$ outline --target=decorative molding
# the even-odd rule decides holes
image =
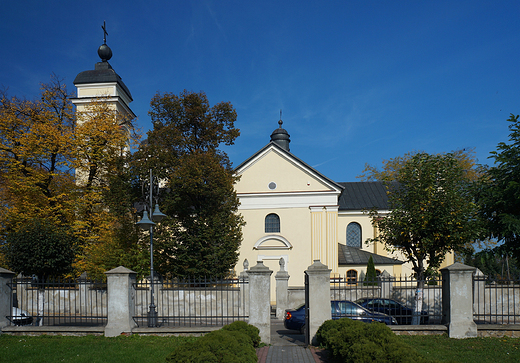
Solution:
[[[287,239],[282,236],[278,235],[268,235],[261,238],[257,241],[253,247],[254,250],[278,250],[282,249],[284,250],[288,249],[292,249],[292,245]],[[274,240],[282,243],[285,246],[268,246],[262,247],[262,244],[269,240]]]

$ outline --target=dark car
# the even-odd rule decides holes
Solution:
[[[395,318],[399,325],[408,325],[412,323],[413,309],[403,304],[398,301],[392,299],[374,298],[363,298],[355,301],[358,304],[371,311],[376,312],[383,313],[391,316]],[[420,325],[428,324],[429,318],[427,311],[421,311]]]
[[[389,325],[397,324],[397,321],[392,317],[382,313],[372,312],[353,302],[344,300],[346,301],[331,301],[331,311],[332,319],[339,319],[344,317],[369,323],[374,321],[383,323]],[[296,309],[287,309],[284,318],[284,328],[291,330],[298,330],[303,333],[305,322],[305,305],[302,305]]]

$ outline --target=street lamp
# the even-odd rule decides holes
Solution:
[[[157,311],[154,302],[154,281],[155,275],[154,275],[153,252],[153,228],[155,225],[166,217],[159,209],[158,203],[155,204],[155,208],[152,213],[153,203],[153,179],[152,170],[150,169],[149,201],[147,206],[148,210],[144,210],[142,219],[135,224],[139,225],[144,230],[149,230],[150,238],[150,262],[151,284],[151,296],[148,314],[148,327],[157,327]],[[148,212],[150,210],[150,217],[149,219]]]

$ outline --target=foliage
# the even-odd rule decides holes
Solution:
[[[365,276],[364,283],[365,286],[375,285],[379,284],[377,282],[377,275],[375,267],[372,256],[370,256],[367,265],[367,272]]]
[[[69,228],[57,226],[46,220],[33,219],[16,231],[9,234],[4,247],[6,257],[11,268],[17,273],[21,273],[26,276],[37,275],[40,281],[46,281],[48,277],[57,277],[71,272],[77,246],[78,240]]]
[[[477,220],[477,208],[472,193],[472,184],[454,154],[436,155],[418,153],[413,156],[398,170],[394,180],[388,180],[387,187],[391,213],[385,216],[380,215],[376,209],[370,212],[372,222],[379,230],[380,234],[369,242],[382,242],[387,250],[401,252],[407,260],[411,262],[418,281],[422,281],[437,270],[447,253],[461,251],[479,235],[481,228]]]
[[[156,257],[157,271],[162,274],[180,277],[195,276],[215,276],[227,274],[237,261],[239,248],[242,237],[241,227],[243,223],[242,217],[238,214],[238,200],[233,185],[236,179],[227,155],[218,148],[222,144],[231,145],[240,132],[234,126],[237,114],[230,103],[221,103],[210,107],[205,94],[185,91],[178,96],[168,93],[162,95],[158,94],[152,99],[150,115],[155,128],[148,133],[148,139],[136,153],[134,165],[140,176],[145,176],[151,167],[165,184],[161,198],[161,211],[170,217],[154,230],[154,240],[160,253]]]
[[[0,239],[4,239],[9,232],[14,231],[33,218],[47,219],[56,225],[69,225],[75,216],[71,201],[71,193],[74,187],[73,177],[70,173],[70,165],[73,149],[70,141],[73,137],[75,118],[66,88],[57,77],[53,77],[50,83],[42,85],[41,98],[32,102],[14,97],[8,98],[5,93],[1,94],[0,115],[0,202],[3,207],[0,211]]]
[[[240,331],[244,333],[249,336],[255,348],[259,347],[260,341],[259,330],[258,328],[243,321],[236,321],[232,323],[223,327],[222,330],[231,331]]]
[[[520,264],[518,264],[518,260],[510,255],[510,250],[503,245],[501,245],[492,249],[487,249],[474,253],[473,251],[465,255],[464,264],[478,268],[484,275],[494,279],[518,279],[520,276]]]
[[[86,270],[92,277],[104,277],[102,272],[129,260],[135,262],[126,267],[139,269],[141,258],[140,251],[147,246],[137,245],[137,233],[134,229],[132,179],[126,171],[128,148],[137,138],[133,132],[131,122],[112,109],[106,99],[102,98],[82,107],[76,116],[65,86],[54,76],[49,84],[43,85],[40,98],[34,101],[21,100],[15,97],[9,99],[6,94],[1,94],[0,117],[0,202],[4,208],[0,208],[0,241],[34,218],[44,219],[55,226],[70,226],[80,241],[75,266],[80,273]]]
[[[405,166],[408,161],[418,154],[422,154],[425,152],[415,151],[387,160],[383,160],[383,166],[381,170],[372,165],[366,164],[362,174],[357,177],[365,181],[376,181],[395,180],[397,177],[401,168]],[[474,149],[464,149],[453,151],[451,154],[458,162],[469,180],[474,181],[479,180],[483,173],[477,166],[476,154]]]
[[[509,143],[502,142],[498,144],[497,150],[492,152],[490,158],[494,159],[494,165],[487,170],[487,178],[480,185],[478,196],[478,200],[481,205],[482,217],[485,221],[489,237],[504,243],[505,248],[509,249],[518,260],[520,256],[520,124],[519,115],[511,115],[509,119]]]
[[[177,347],[166,359],[166,362],[179,363],[257,363],[257,358],[256,353],[251,340],[247,334],[242,331],[236,330],[218,330],[209,333],[200,338],[195,342],[190,342]]]
[[[329,320],[324,322],[317,332],[316,336],[318,343],[331,351],[334,361],[341,362],[363,363],[367,362],[404,362],[417,363],[426,361],[410,347],[402,341],[384,324],[376,322],[369,324],[347,318],[343,318],[338,320]]]

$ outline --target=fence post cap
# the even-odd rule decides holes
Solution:
[[[456,262],[456,263],[441,269],[438,271],[472,271],[476,270],[476,268],[471,266],[465,265],[461,263]]]
[[[121,266],[118,267],[113,269],[105,272],[106,275],[113,274],[135,274],[137,273],[125,267]]]
[[[5,275],[15,275],[15,273],[11,271],[4,268],[0,267],[0,274]]]

